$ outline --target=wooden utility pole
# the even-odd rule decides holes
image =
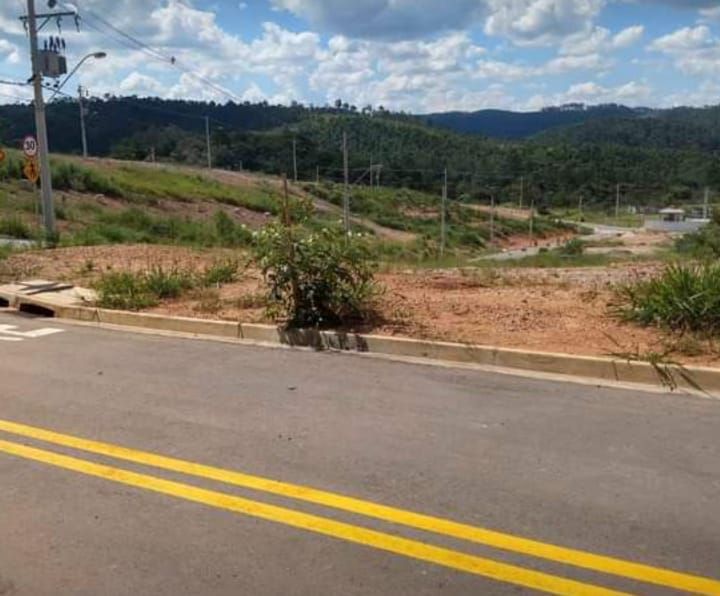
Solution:
[[[297,142],[295,138],[293,138],[292,147],[293,145],[293,166],[294,174],[293,179],[295,184],[299,183],[298,182],[298,178],[297,155]]]
[[[534,217],[535,213],[534,204],[534,198],[531,198],[530,207],[529,228],[529,232],[530,240],[533,241],[534,229]]]
[[[446,207],[448,195],[448,178],[447,167],[444,170],[444,179],[442,192],[441,215],[441,231],[440,254],[440,258],[444,257],[446,242]]]
[[[495,196],[493,192],[491,195],[490,226],[490,242],[494,244],[495,236]]]
[[[520,194],[519,209],[521,210],[523,209],[524,197],[524,176],[522,176],[520,180]]]
[[[350,231],[350,221],[349,176],[349,161],[347,141],[347,133],[343,131],[343,150],[344,172],[344,185],[343,208],[343,216],[344,230],[347,235]]]
[[[620,185],[619,182],[616,186],[616,203],[615,212],[616,226],[617,224],[619,219],[620,213]]]
[[[212,169],[212,158],[211,147],[210,128],[209,117],[205,115],[205,125],[206,139],[207,161],[207,165],[208,169]]]
[[[704,195],[703,214],[703,219],[708,219],[709,217],[709,200],[710,190],[708,186],[707,188],[706,186]]]

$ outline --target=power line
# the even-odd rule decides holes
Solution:
[[[234,101],[239,102],[243,100],[230,91],[212,81],[203,75],[197,73],[191,68],[183,63],[174,56],[168,55],[156,49],[132,35],[122,30],[90,10],[85,10],[92,20],[94,19],[111,32],[103,31],[95,24],[84,19],[84,22],[93,29],[114,39],[126,47],[134,50],[138,50],[155,59],[176,68],[195,79],[203,83],[218,93],[227,97]]]

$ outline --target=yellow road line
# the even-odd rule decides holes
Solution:
[[[720,595],[720,581],[701,577],[559,546],[379,504],[329,492],[214,467],[72,436],[0,419],[0,430],[13,434],[132,462],[305,501],[398,524],[539,558],[689,592],[710,595]]]
[[[34,448],[0,439],[0,452],[58,467],[80,473],[214,507],[247,515],[367,546],[492,579],[554,594],[599,596],[622,594],[611,590],[451,550],[341,522],[293,510],[155,477]]]

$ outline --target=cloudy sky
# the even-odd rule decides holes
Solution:
[[[163,97],[288,103],[294,100],[321,105],[339,98],[359,106],[367,104],[417,112],[495,108],[526,110],[567,102],[610,103],[652,106],[720,104],[720,0],[245,0],[74,0],[82,20],[79,34],[70,18],[63,22],[70,66],[90,51],[106,50],[108,59],[88,62],[66,89],[73,90],[80,82],[94,94],[150,95]],[[28,80],[29,62],[26,36],[17,18],[26,0],[0,1],[0,79]],[[0,102],[27,95],[26,88],[0,85]],[[55,24],[49,24],[46,33],[58,34]],[[46,0],[35,0],[39,8],[45,9]]]

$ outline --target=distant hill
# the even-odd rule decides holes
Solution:
[[[209,116],[213,163],[218,168],[292,175],[294,168],[292,149],[295,140],[299,179],[314,180],[318,172],[323,180],[340,182],[343,178],[342,136],[347,133],[351,180],[368,184],[370,163],[383,185],[421,190],[440,197],[444,168],[448,168],[449,196],[479,202],[518,200],[520,195],[539,206],[576,204],[580,195],[589,203],[613,204],[615,184],[623,183],[627,200],[639,203],[673,203],[698,199],[706,184],[720,190],[720,163],[715,152],[720,146],[720,108],[657,111],[632,109],[619,106],[563,106],[528,115],[494,112],[516,123],[505,135],[520,134],[519,122],[527,120],[523,135],[538,127],[535,117],[549,127],[529,138],[502,140],[476,134],[459,134],[436,124],[427,125],[426,118],[343,104],[335,107],[275,106],[264,104],[219,104],[188,101],[113,97],[88,101],[86,122],[91,155],[142,161],[154,157],[160,161],[198,165],[206,164],[205,116]],[[51,151],[78,155],[81,149],[77,102],[64,100],[51,103],[47,112]],[[30,106],[0,106],[0,145],[18,148],[24,135],[35,130]],[[500,116],[495,125],[502,127]]]
[[[720,105],[706,108],[676,108],[665,110],[658,110],[641,115],[625,116],[614,116],[600,120],[591,120],[560,128],[547,130],[535,136],[535,140],[546,143],[591,144],[609,144],[648,149],[694,150],[706,152],[720,152]]]
[[[646,108],[631,108],[614,104],[587,106],[583,104],[570,104],[562,106],[548,108],[534,112],[516,112],[500,110],[483,110],[475,112],[452,112],[431,114],[419,117],[432,126],[445,128],[459,133],[470,134],[477,134],[493,138],[510,139],[521,139],[531,137],[547,130],[585,122],[596,122],[612,118],[634,118],[650,114],[654,111]]]

